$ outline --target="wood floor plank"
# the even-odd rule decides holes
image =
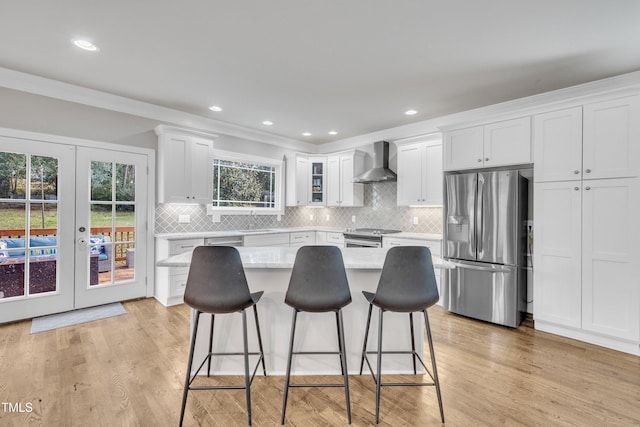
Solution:
[[[0,406],[0,426],[174,426],[178,423],[188,348],[190,315],[187,306],[164,307],[152,298],[124,303],[128,314],[32,335],[29,321],[0,325],[0,402],[32,404],[32,412],[7,412]],[[434,307],[430,312],[447,426],[561,426],[640,425],[640,357],[630,355],[537,331],[528,322],[516,330],[463,318]],[[380,426],[420,426],[441,424],[434,387],[389,387],[382,390]],[[340,388],[294,388],[290,392],[286,421],[287,426],[325,426],[346,425],[344,390]],[[244,390],[190,392],[185,419],[185,426],[246,426],[246,407]],[[282,376],[257,376],[252,387],[253,426],[277,426],[280,422],[284,381]],[[350,376],[353,426],[375,426],[375,384],[366,372],[361,376]],[[340,382],[340,376],[296,377],[296,382]],[[210,378],[221,384],[242,384],[242,376]],[[389,380],[421,380],[421,376],[393,376]]]

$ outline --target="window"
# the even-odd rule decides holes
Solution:
[[[225,152],[218,150],[214,151],[212,210],[227,213],[237,212],[246,214],[251,211],[274,214],[281,213],[283,192],[282,183],[282,176],[283,162],[272,159],[263,158],[236,153]]]

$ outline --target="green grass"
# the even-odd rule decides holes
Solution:
[[[25,229],[25,209],[5,208],[0,205],[0,229]],[[44,227],[42,225],[42,218],[41,211],[37,209],[31,210],[31,228],[57,228],[57,212],[55,208],[45,210]],[[91,227],[111,227],[111,212],[107,212],[91,211]],[[116,212],[116,222],[117,226],[135,226],[135,217],[134,212]]]

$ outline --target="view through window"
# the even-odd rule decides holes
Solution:
[[[220,157],[215,157],[213,167],[213,193],[212,202],[214,209],[219,208],[234,210],[275,210],[279,209],[281,165],[275,163],[269,164],[267,160],[263,162],[256,160],[234,159]]]

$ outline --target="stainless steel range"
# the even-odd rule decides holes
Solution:
[[[389,234],[398,233],[402,230],[395,230],[372,228],[360,228],[358,229],[345,229],[344,236],[345,246],[348,248],[352,247],[369,248],[367,247],[376,248],[382,248],[382,236]]]

